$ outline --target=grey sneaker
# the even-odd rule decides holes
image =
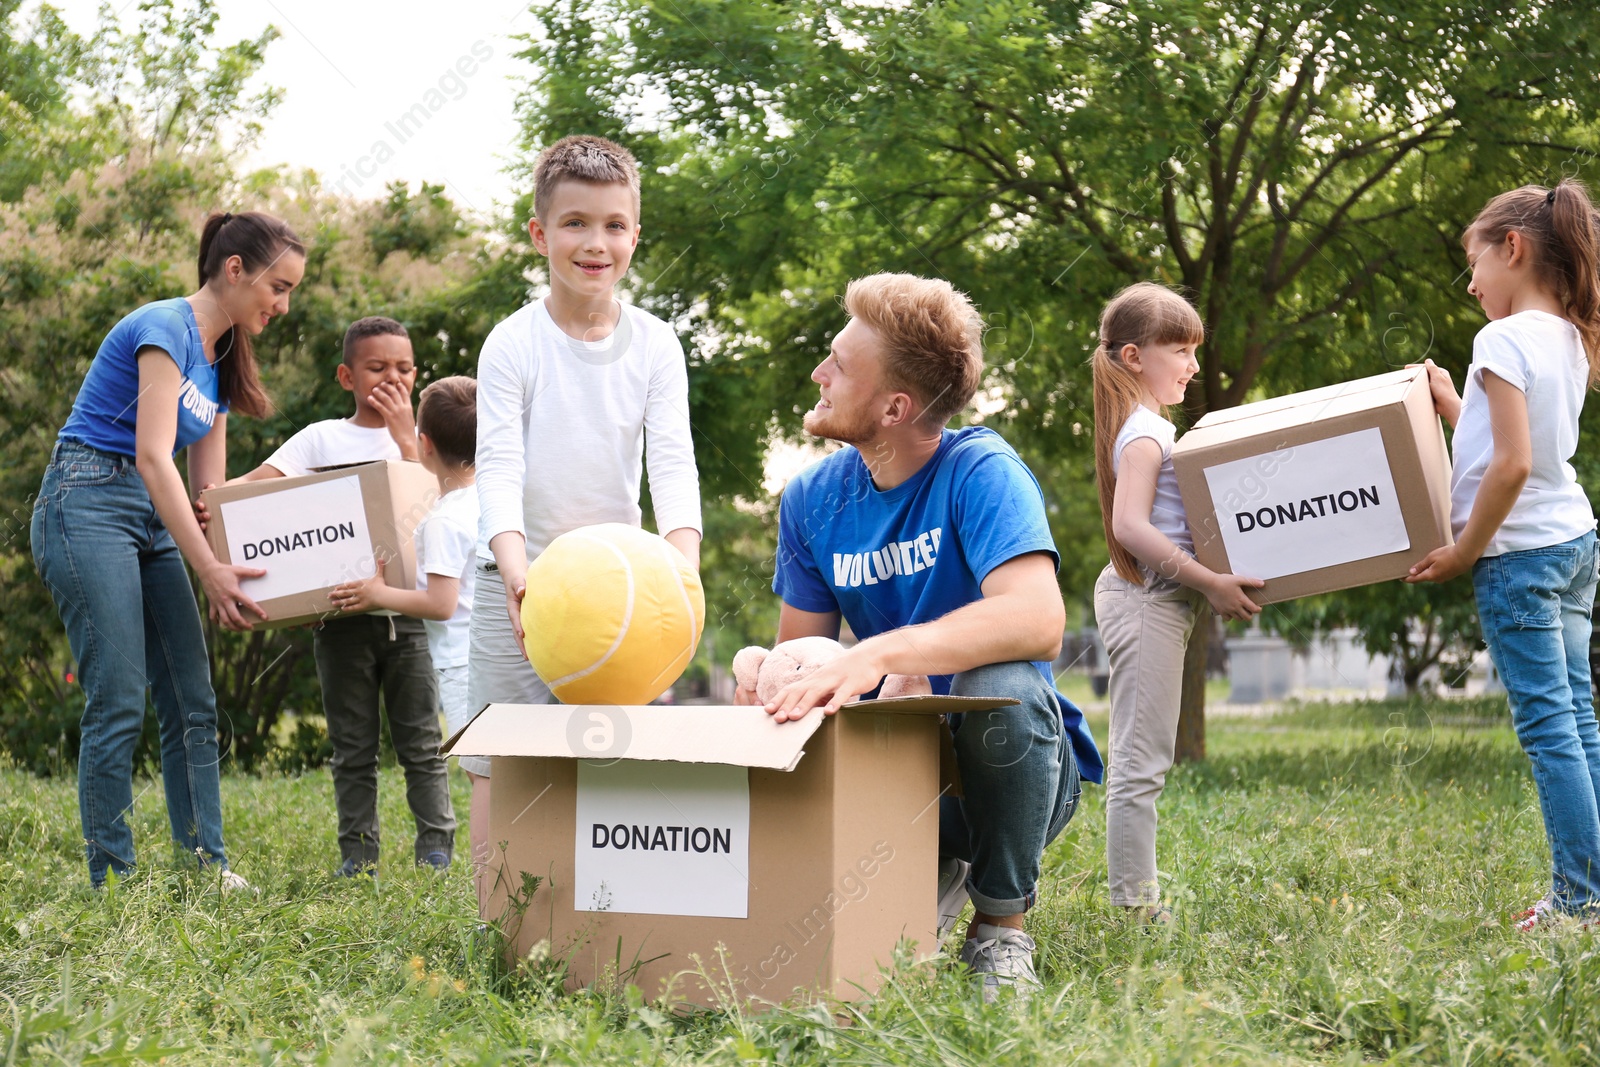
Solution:
[[[993,1003],[998,997],[1002,986],[1012,986],[1018,1000],[1025,1000],[1040,988],[1032,958],[1036,947],[1034,940],[1021,930],[978,923],[972,930],[961,951],[960,958],[981,980],[983,1003]]]
[[[965,882],[972,866],[968,862],[953,858],[948,858],[940,861],[938,878],[937,937],[941,944],[953,929],[969,898]]]

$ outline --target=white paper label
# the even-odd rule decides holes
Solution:
[[[359,476],[351,476],[222,503],[219,510],[225,527],[230,558],[234,564],[266,569],[265,577],[242,580],[240,589],[258,601],[323,589],[342,582],[371,577],[376,571]]]
[[[748,769],[741,766],[626,760],[609,763],[579,762],[577,772],[574,909],[587,911],[748,918],[748,860],[750,827]]]
[[[1380,429],[1371,428],[1205,468],[1219,530],[1234,574],[1271,579],[1405,550],[1410,544]]]

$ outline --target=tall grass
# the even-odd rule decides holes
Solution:
[[[133,818],[144,867],[103,895],[89,891],[81,865],[75,793],[70,782],[0,771],[0,1059],[5,1063],[572,1063],[576,1064],[781,1063],[1592,1063],[1600,1059],[1600,937],[1572,932],[1517,936],[1506,919],[1543,892],[1549,867],[1527,765],[1495,702],[1306,706],[1270,718],[1214,720],[1207,763],[1175,770],[1162,805],[1161,862],[1176,921],[1164,931],[1137,929],[1112,912],[1105,892],[1103,793],[1091,787],[1076,819],[1047,853],[1041,905],[1029,917],[1047,990],[1026,1008],[985,1008],[951,964],[902,960],[880,996],[859,1006],[801,1005],[762,1015],[737,1009],[676,1015],[623,990],[562,993],[549,960],[506,975],[478,930],[465,870],[438,876],[409,867],[409,824],[398,774],[384,772],[385,867],[379,882],[337,880],[331,790],[326,777],[224,779],[229,854],[261,893],[223,896],[213,881],[166,857],[160,787],[143,788]]]

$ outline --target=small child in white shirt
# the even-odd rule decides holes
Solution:
[[[418,590],[397,590],[384,584],[381,571],[373,578],[336,587],[331,595],[335,604],[348,612],[381,608],[424,620],[448,737],[463,727],[473,713],[467,699],[469,631],[473,601],[473,572],[478,538],[479,510],[475,473],[477,382],[459,375],[434,382],[422,391],[416,417],[420,463],[438,479],[440,498],[431,513],[419,524],[415,540],[418,551]],[[488,859],[487,760],[465,756],[460,761],[472,785],[469,837],[473,867],[481,904],[485,889],[484,869]]]

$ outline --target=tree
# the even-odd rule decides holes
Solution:
[[[1391,314],[1435,308],[1437,320],[1466,312],[1461,294],[1417,291],[1416,277],[1449,277],[1465,205],[1488,189],[1587,161],[1582,121],[1600,99],[1581,46],[1595,30],[1595,13],[1569,5],[1290,4],[984,2],[841,7],[817,2],[682,2],[664,8],[637,0],[561,1],[541,6],[543,32],[526,53],[538,66],[524,116],[529,148],[576,129],[618,136],[646,163],[645,224],[655,235],[642,270],[672,274],[643,295],[696,333],[700,380],[739,383],[693,414],[738,471],[754,470],[750,427],[795,435],[807,374],[842,321],[834,302],[849,277],[887,268],[942,275],[974,295],[1002,337],[990,347],[992,416],[1028,459],[1079,486],[1091,465],[1086,361],[1099,308],[1123,284],[1155,278],[1184,288],[1210,329],[1185,406],[1189,420],[1255,396],[1386,370],[1386,354],[1370,335]],[[1104,556],[1091,522],[1074,514],[1061,580],[1069,593],[1085,589]],[[1192,644],[1179,754],[1203,756],[1203,639]],[[1060,497],[1081,508],[1082,491]]]
[[[1482,640],[1471,582],[1461,581],[1441,585],[1407,585],[1398,583],[1367,587],[1272,606],[1263,616],[1263,626],[1287,638],[1294,647],[1309,652],[1316,641],[1337,628],[1356,627],[1368,654],[1392,657],[1391,676],[1403,684],[1408,694],[1417,693],[1423,673],[1437,666],[1447,683],[1460,683]]]
[[[192,291],[196,234],[209,209],[258,207],[284,216],[308,244],[307,273],[286,317],[257,339],[256,352],[278,411],[266,420],[234,419],[229,428],[230,472],[253,468],[284,438],[312,420],[348,414],[348,399],[334,378],[343,330],[357,316],[389,313],[412,327],[422,379],[471,368],[488,325],[503,314],[509,288],[503,264],[456,224],[456,210],[429,185],[416,195],[395,187],[381,206],[327,196],[313,175],[277,170],[237,176],[230,158],[271,110],[276,91],[247,92],[274,32],[224,48],[213,41],[215,9],[204,0],[187,10],[166,2],[145,3],[139,27],[127,33],[108,20],[89,43],[35,32],[22,49],[3,17],[4,56],[30,55],[37,71],[79,70],[84,80],[63,85],[67,105],[37,123],[20,156],[70,136],[80,147],[82,166],[35,174],[0,211],[0,341],[8,355],[0,376],[0,446],[9,461],[0,472],[0,489],[13,504],[0,523],[0,585],[9,611],[0,638],[0,750],[41,773],[60,769],[76,754],[81,696],[67,678],[73,668],[61,623],[29,557],[28,521],[39,480],[76,389],[108,327],[139,304]],[[284,713],[300,713],[304,721],[320,713],[309,635],[299,629],[230,634],[207,628],[223,743],[236,767],[266,763]],[[155,760],[155,722],[147,718],[140,762]],[[420,229],[403,216],[412,202],[422,204]]]

